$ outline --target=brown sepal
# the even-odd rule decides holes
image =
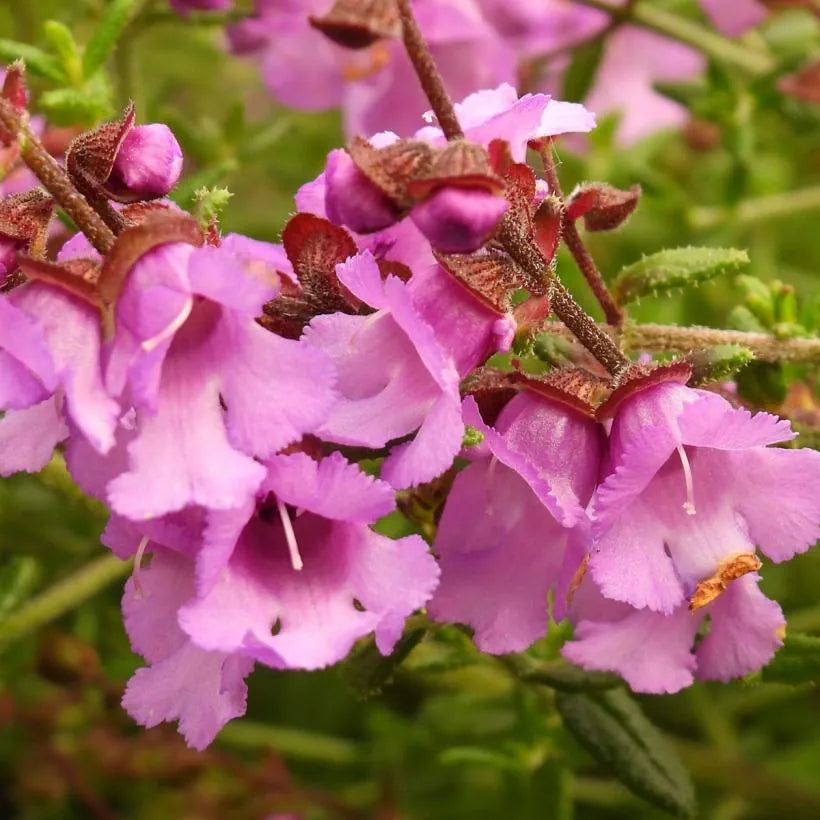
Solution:
[[[473,396],[478,406],[482,419],[490,426],[494,425],[501,412],[508,402],[519,392],[513,380],[513,374],[503,372],[485,367],[480,367],[474,371],[464,383],[462,393]]]
[[[38,258],[44,255],[48,227],[54,211],[54,200],[42,191],[33,190],[26,192],[8,196],[0,200],[0,234],[18,242],[31,257]]]
[[[487,307],[501,314],[505,314],[510,308],[510,299],[512,292],[519,288],[523,275],[512,259],[503,251],[491,248],[484,248],[473,254],[446,254],[434,251],[435,258],[443,268]]]
[[[685,385],[691,377],[692,373],[691,367],[686,361],[678,361],[667,364],[655,365],[632,363],[618,379],[619,386],[614,390],[605,402],[598,408],[597,417],[602,420],[612,417],[623,401],[643,390],[667,382],[674,382]]]
[[[400,36],[401,28],[395,0],[337,0],[326,14],[319,16],[312,15],[308,18],[311,25],[337,44],[350,49],[360,49],[368,47],[380,39]]]
[[[498,176],[505,177],[514,163],[508,142],[500,139],[493,139],[489,144],[487,151],[491,168]]]
[[[175,209],[166,203],[155,201],[150,202],[136,202],[125,206],[119,212],[124,219],[132,226],[138,225],[142,224],[145,220],[157,214],[172,213],[180,213]]]
[[[0,96],[4,99],[9,101],[18,113],[22,113],[27,110],[29,99],[29,95],[25,77],[25,66],[22,60],[16,60],[7,68]]]
[[[514,382],[522,387],[591,418],[595,418],[597,405],[605,394],[608,386],[607,380],[595,375],[584,368],[562,368],[552,370],[541,376],[534,376],[518,372],[514,374]]]
[[[87,196],[98,197],[102,195],[120,202],[129,202],[142,197],[135,197],[124,190],[112,190],[109,180],[117,155],[123,141],[134,125],[135,111],[133,103],[128,104],[121,120],[105,123],[93,130],[80,135],[73,140],[66,153],[66,168],[76,186]]]
[[[527,232],[531,232],[533,227],[532,223],[534,211],[534,202],[536,194],[536,176],[530,167],[522,163],[514,163],[510,167],[504,177],[505,185],[505,196],[510,203],[510,212],[517,221],[526,227]]]
[[[339,281],[335,271],[336,265],[357,253],[355,241],[345,229],[315,215],[307,213],[298,213],[288,221],[282,234],[282,241],[287,255],[301,286],[303,296],[312,311],[311,316],[336,312],[357,313],[361,304]]]
[[[797,72],[782,77],[778,83],[778,89],[785,94],[812,103],[820,103],[820,60],[814,60],[801,67]]]
[[[299,339],[305,327],[316,314],[313,303],[301,288],[286,277],[281,276],[281,291],[276,298],[263,305],[263,315],[255,320],[266,329],[282,337],[293,339]]]
[[[762,565],[758,557],[753,553],[739,553],[722,561],[713,575],[697,584],[689,602],[689,610],[694,611],[709,604],[725,591],[730,583],[751,572],[756,572]]]
[[[88,259],[73,259],[60,263],[56,263],[21,255],[17,259],[20,268],[27,279],[41,281],[58,288],[79,298],[95,307],[101,307],[97,283],[100,275],[100,262]]]
[[[551,265],[561,238],[565,211],[563,204],[557,197],[550,195],[545,198],[538,207],[533,218],[533,237],[546,263]]]
[[[166,209],[145,215],[140,223],[129,226],[118,235],[112,248],[104,260],[99,279],[99,296],[103,308],[104,330],[107,338],[114,334],[114,306],[128,274],[141,257],[160,245],[180,242],[199,247],[204,243],[203,233],[197,222],[187,213]]]
[[[433,162],[433,148],[428,144],[418,140],[403,139],[383,148],[378,149],[362,138],[356,136],[348,145],[347,150],[351,158],[361,172],[399,208],[408,208],[413,204],[407,189],[410,181],[428,174]]]
[[[582,217],[587,231],[601,231],[612,230],[622,225],[636,208],[641,196],[641,186],[636,184],[625,190],[618,189],[605,183],[587,183],[576,188],[568,199],[566,208],[567,218],[573,221]]]
[[[535,330],[539,328],[548,317],[551,309],[548,295],[532,296],[513,308],[513,316],[516,327],[516,335],[529,335]]]
[[[449,142],[444,148],[436,152],[428,172],[409,181],[407,187],[408,194],[415,200],[423,200],[436,189],[444,186],[482,189],[495,194],[502,194],[506,188],[502,179],[493,173],[487,151],[480,145],[460,139]]]

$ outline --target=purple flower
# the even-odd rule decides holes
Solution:
[[[509,202],[502,196],[477,187],[462,187],[447,185],[436,190],[426,199],[413,207],[411,218],[433,247],[445,253],[470,253],[480,248],[495,230],[499,221],[509,207]]]
[[[277,337],[256,323],[262,304],[276,294],[279,285],[275,270],[260,256],[262,244],[231,236],[221,248],[196,248],[180,243],[165,244],[144,255],[130,271],[116,306],[116,331],[108,354],[107,385],[114,395],[124,395],[137,410],[133,431],[122,431],[128,441],[129,469],[109,483],[108,496],[113,509],[133,519],[157,516],[194,504],[219,509],[237,507],[254,494],[265,473],[254,457],[266,457],[300,438],[323,420],[334,397],[332,368],[325,355],[299,342]],[[271,249],[270,260],[277,260],[281,254]]]
[[[754,414],[733,407],[718,395],[670,383],[648,387],[625,401],[617,412],[610,436],[611,471],[597,491],[593,506],[592,546],[589,565],[592,578],[606,597],[668,615],[688,601],[697,607],[705,584],[725,567],[745,564],[747,571],[753,569],[755,546],[773,561],[782,562],[809,548],[820,536],[820,500],[813,489],[820,479],[820,453],[807,449],[770,449],[765,446],[794,437],[787,422],[765,413]]]
[[[279,102],[299,109],[318,110],[342,105],[347,134],[371,134],[389,128],[404,136],[416,128],[420,116],[428,107],[410,63],[399,42],[384,40],[364,49],[351,51],[337,45],[309,25],[308,15],[326,13],[329,4],[324,0],[257,0],[257,16],[230,27],[228,33],[234,51],[258,56],[266,85]],[[417,0],[414,10],[450,92],[457,98],[481,88],[515,80],[515,53],[484,20],[476,0]]]
[[[520,393],[503,409],[494,427],[485,424],[472,397],[464,402],[464,420],[485,435],[482,444],[465,452],[473,462],[456,477],[440,522],[434,546],[440,556],[441,582],[428,610],[438,620],[462,622],[474,627],[476,645],[485,652],[500,653],[523,650],[547,632],[547,593],[558,585],[564,588],[568,583],[566,565],[578,548],[566,549],[572,540],[578,540],[583,551],[588,527],[584,508],[593,491],[598,472],[603,442],[602,429],[591,419],[557,401],[529,391]]]
[[[355,641],[373,631],[378,649],[389,654],[401,634],[405,618],[429,599],[438,579],[438,568],[422,540],[414,535],[394,541],[372,531],[367,525],[394,508],[393,492],[387,484],[367,476],[337,453],[317,463],[303,453],[270,457],[255,507],[210,520],[203,531],[195,516],[190,522],[196,545],[180,533],[186,522],[178,518],[176,529],[169,516],[159,537],[186,543],[183,550],[156,549],[150,568],[129,583],[124,601],[127,630],[134,646],[150,664],[131,679],[124,700],[125,708],[143,726],[177,718],[190,745],[205,747],[226,721],[244,712],[245,687],[242,679],[257,661],[276,668],[319,668],[342,660]]]
[[[151,199],[164,196],[176,185],[182,171],[183,159],[182,151],[172,131],[165,124],[151,124],[133,127],[125,137],[117,153],[109,183],[115,188],[125,188],[131,193],[146,199]]]
[[[337,367],[339,398],[317,434],[323,438],[344,444],[377,448],[418,431],[412,441],[394,448],[382,466],[382,476],[398,489],[428,481],[448,468],[461,445],[464,430],[460,412],[459,375],[453,361],[442,349],[431,326],[419,314],[407,285],[393,275],[383,281],[372,253],[366,251],[338,265],[336,271],[340,281],[354,296],[377,311],[367,316],[340,314],[317,316],[305,330],[304,341],[328,354]]]

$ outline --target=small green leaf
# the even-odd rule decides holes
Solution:
[[[61,64],[67,77],[72,85],[81,85],[83,78],[82,63],[78,47],[70,30],[61,22],[54,20],[47,20],[43,25],[43,30],[45,37]]]
[[[689,285],[695,285],[737,268],[749,261],[747,253],[742,250],[728,248],[687,247],[659,251],[623,268],[617,276],[613,284],[614,297],[621,305],[646,296]]]
[[[233,195],[227,187],[201,187],[194,192],[194,214],[201,227],[206,231],[212,224],[218,224]]]
[[[438,757],[439,763],[446,765],[475,765],[486,766],[493,769],[504,771],[519,772],[526,771],[526,767],[520,755],[486,747],[470,746],[456,746],[443,750]]]
[[[360,698],[365,699],[380,693],[384,686],[390,682],[396,670],[426,634],[426,626],[411,627],[399,641],[390,655],[384,656],[377,648],[374,640],[370,638],[360,643],[352,652],[341,668],[341,676]]]
[[[761,677],[764,682],[775,682],[793,684],[800,684],[820,681],[820,637],[806,635],[799,634],[787,634],[783,646],[777,653],[772,661],[762,670]]]
[[[85,77],[90,77],[100,68],[112,52],[141,0],[112,0],[106,9],[99,24],[86,45],[82,63]]]
[[[572,665],[563,660],[542,661],[523,655],[510,655],[504,659],[506,664],[520,679],[549,686],[559,691],[574,692],[599,691],[622,685],[622,679],[616,675],[603,672],[587,671]]]
[[[688,774],[660,732],[645,716],[636,702],[623,689],[613,689],[599,693],[556,693],[556,705],[566,727],[598,762],[609,770],[631,791],[654,805],[680,817],[693,817],[695,809],[694,789]]]
[[[693,371],[689,384],[695,386],[717,381],[726,380],[754,360],[754,353],[744,346],[725,344],[708,349],[695,352],[688,357]]]
[[[56,125],[72,125],[76,124],[90,126],[111,115],[112,111],[108,99],[85,89],[62,88],[45,91],[40,98],[40,105],[52,123]]]
[[[602,58],[604,42],[603,38],[597,38],[587,44],[575,48],[572,53],[572,59],[563,76],[562,100],[579,101],[586,97],[594,82],[596,74]]]
[[[462,445],[463,448],[476,446],[483,442],[485,437],[483,432],[472,426],[466,425]]]
[[[63,84],[67,81],[66,74],[57,58],[36,47],[15,41],[0,38],[0,63],[11,63],[17,59],[21,59],[25,62],[27,70],[32,74]]]
[[[34,589],[39,575],[39,566],[36,560],[30,556],[14,556],[0,570],[0,619],[19,607],[29,596]]]

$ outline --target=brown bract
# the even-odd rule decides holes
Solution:
[[[488,425],[494,425],[499,415],[508,402],[518,393],[518,388],[514,382],[513,375],[485,367],[481,367],[472,372],[463,385],[463,393],[473,396],[478,406],[482,418]]]
[[[503,251],[491,248],[484,248],[473,254],[447,254],[435,252],[435,257],[444,270],[487,307],[502,315],[510,309],[512,293],[522,286],[523,274],[513,260]]]
[[[591,418],[596,416],[596,406],[606,393],[608,381],[583,368],[563,368],[552,370],[541,376],[533,376],[518,372],[513,375],[513,383],[524,389],[531,391]]]
[[[20,243],[23,249],[31,257],[38,258],[44,255],[48,227],[54,211],[54,199],[37,189],[26,192],[8,196],[0,200],[0,235],[7,237]]]
[[[432,162],[428,169],[408,181],[407,192],[414,200],[422,200],[439,188],[446,186],[450,187],[477,188],[500,196],[505,190],[504,181],[492,171],[487,151],[480,145],[461,139],[452,141],[434,154]]]
[[[355,136],[346,149],[358,169],[400,209],[407,209],[412,206],[413,200],[408,191],[408,184],[414,179],[423,177],[428,174],[433,162],[433,150],[429,144],[418,140],[403,139],[383,148],[376,148],[362,138]]]
[[[597,418],[602,421],[613,416],[622,402],[627,399],[648,388],[668,382],[686,385],[692,374],[691,366],[686,362],[678,361],[669,364],[657,365],[647,365],[632,363],[618,379],[618,386],[598,409]]]
[[[72,141],[66,154],[66,168],[73,182],[82,193],[91,197],[105,196],[120,202],[131,202],[145,197],[132,195],[123,187],[114,185],[110,179],[116,158],[123,141],[135,123],[135,112],[133,104],[129,104],[120,120],[103,124],[94,130],[81,134]]]
[[[572,221],[583,218],[586,229],[590,231],[601,231],[612,230],[622,225],[636,208],[642,194],[640,185],[633,185],[627,190],[618,189],[605,183],[595,182],[578,186],[566,202],[567,216]]]
[[[694,611],[707,605],[716,599],[721,593],[725,591],[731,582],[751,572],[757,571],[761,566],[761,561],[752,553],[739,553],[726,559],[720,563],[716,572],[708,578],[698,583],[689,601],[689,609]]]
[[[561,238],[564,219],[564,205],[558,197],[551,195],[545,198],[538,207],[533,218],[533,237],[545,261],[550,265],[553,261]]]
[[[72,295],[97,308],[101,306],[98,288],[98,282],[100,274],[100,266],[97,261],[88,259],[74,259],[59,263],[50,262],[40,259],[36,259],[21,254],[18,258],[18,264],[26,279],[44,282]]]
[[[401,30],[397,7],[394,0],[337,0],[330,10],[322,16],[312,15],[308,18],[311,25],[337,44],[350,49],[363,49],[381,39],[399,36]]]

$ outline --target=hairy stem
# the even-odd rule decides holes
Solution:
[[[104,255],[110,250],[114,243],[115,235],[74,185],[66,172],[48,152],[37,137],[32,133],[24,119],[7,100],[0,99],[0,127],[20,141],[22,159],[40,181],[46,189],[86,236],[97,251]]]
[[[775,69],[775,62],[771,55],[763,51],[751,49],[720,35],[708,28],[657,7],[650,2],[641,2],[622,8],[614,7],[604,0],[575,0],[577,3],[603,11],[623,21],[627,21],[671,38],[688,45],[711,58],[734,65],[753,75],[764,75]]]
[[[509,211],[499,226],[497,236],[510,256],[536,281],[543,283],[550,296],[552,309],[574,335],[611,374],[617,378],[630,363],[610,337],[599,329],[593,319],[587,315],[565,287],[556,279],[534,241]],[[441,127],[449,140],[464,137],[453,106],[426,42],[415,20],[409,0],[397,0],[401,18],[404,43],[423,90],[429,100]]]
[[[616,303],[582,238],[574,221],[564,218],[562,225],[562,238],[604,312],[606,321],[618,327],[623,321],[624,313]],[[543,164],[545,178],[549,186],[550,192],[560,198],[563,204],[564,196],[555,164],[551,142],[546,142],[539,151]]]
[[[106,555],[87,564],[70,576],[60,581],[27,603],[0,622],[0,647],[29,633],[75,608],[115,581],[125,577],[131,569],[131,562],[122,560],[112,555]]]
[[[462,138],[464,135],[455,113],[454,107],[422,33],[413,14],[410,0],[396,0],[402,25],[402,35],[405,48],[413,65],[425,95],[429,101],[440,127],[448,140]]]
[[[627,324],[620,328],[599,324],[599,329],[613,337],[619,332],[622,346],[627,351],[668,352],[684,352],[725,344],[739,345],[750,349],[759,360],[770,362],[801,362],[820,364],[820,338],[803,338],[781,339],[769,334],[718,329],[695,326],[685,327],[657,324]],[[547,323],[544,329],[559,336],[571,339],[571,335],[559,322]]]

